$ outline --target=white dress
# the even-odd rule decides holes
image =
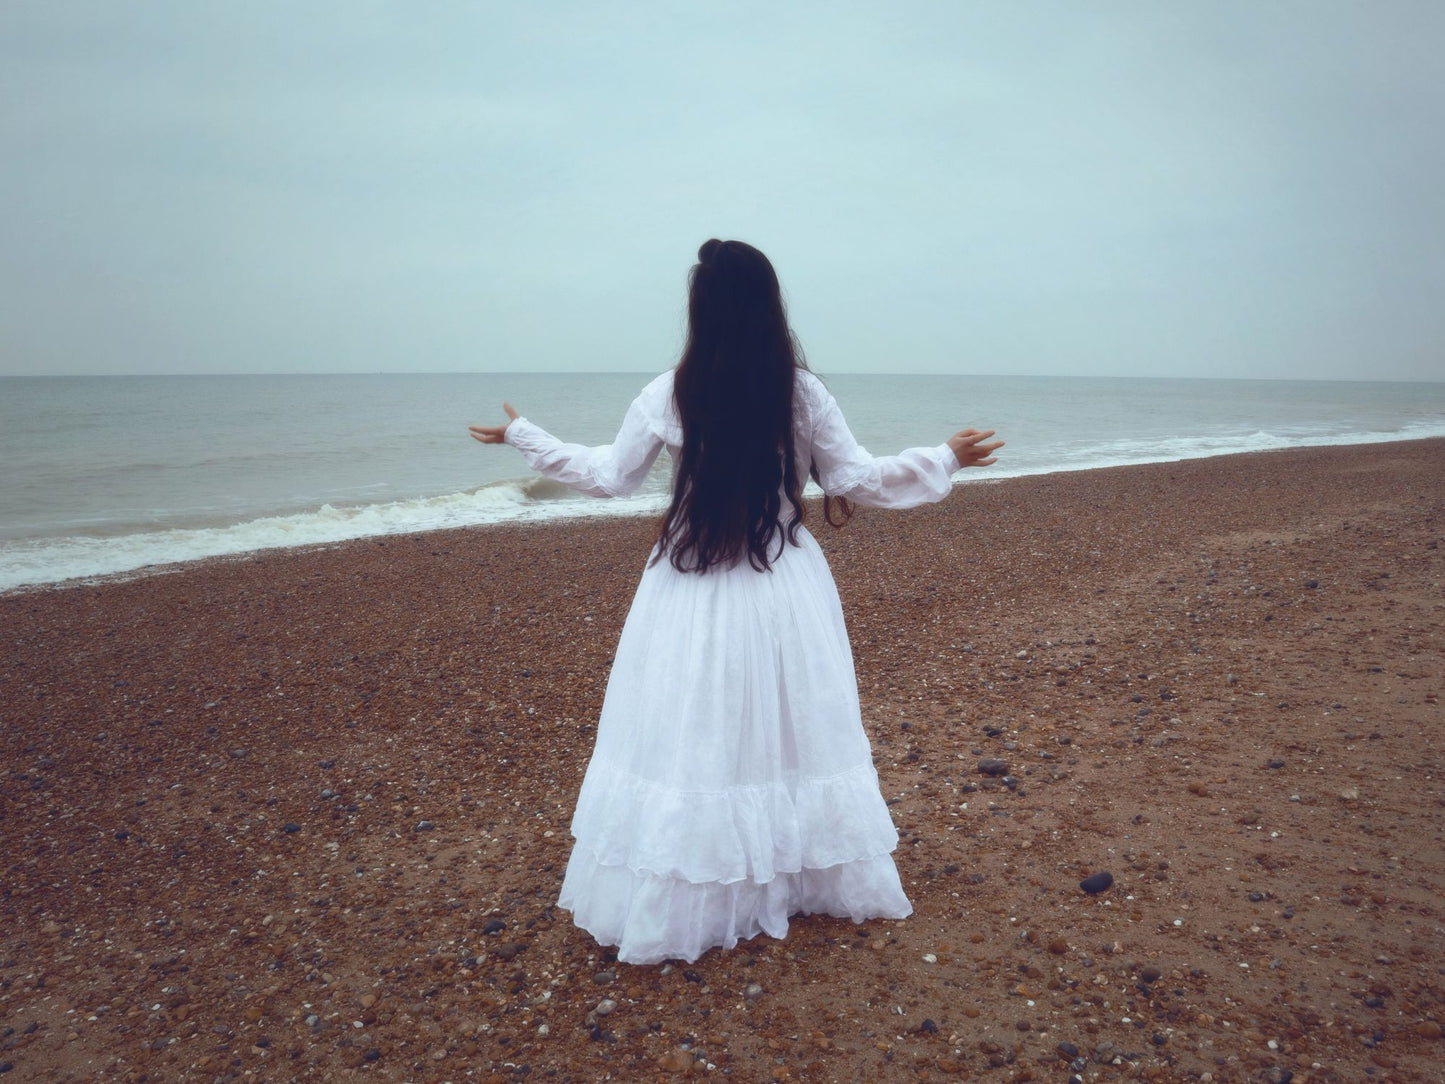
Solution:
[[[575,841],[558,902],[602,945],[617,945],[619,961],[642,964],[674,959],[692,961],[713,946],[730,947],[761,932],[784,938],[790,915],[818,912],[855,920],[911,914],[891,855],[898,837],[879,787],[861,717],[850,646],[835,585],[817,541],[804,529],[765,573],[743,561],[702,574],[678,572],[667,559],[647,564],[621,635],[571,828]],[[947,445],[873,458],[854,440],[833,397],[812,373],[799,369],[795,397],[795,446],[801,478],[815,462],[825,491],[870,506],[909,507],[947,495],[958,462]],[[616,497],[636,490],[664,445],[676,454],[682,442],[669,371],[651,382],[631,404],[614,444],[593,448],[563,443],[525,419],[513,420],[505,434],[534,470],[586,493]]]

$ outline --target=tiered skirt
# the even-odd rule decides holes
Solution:
[[[745,563],[704,574],[680,573],[665,560],[647,566],[621,635],[598,727],[597,739],[572,822],[574,845],[558,902],[601,944],[616,947],[623,962],[692,961],[712,947],[730,947],[761,932],[782,939],[792,915],[819,913],[854,919],[901,918],[912,912],[891,856],[898,837],[882,796],[861,720],[852,658],[838,595],[824,556],[810,534],[799,531],[799,546],[787,546],[769,571],[758,572]]]

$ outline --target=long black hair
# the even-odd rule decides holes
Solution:
[[[675,467],[673,495],[660,532],[658,559],[665,550],[678,570],[704,572],[714,565],[730,564],[745,555],[753,568],[763,572],[781,554],[783,542],[795,544],[804,513],[794,445],[793,411],[796,370],[807,366],[788,324],[779,281],[770,261],[757,249],[740,241],[710,239],[702,245],[690,275],[687,340],[674,377],[674,399],[684,438]],[[782,500],[792,507],[784,524]]]

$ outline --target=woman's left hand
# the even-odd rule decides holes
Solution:
[[[491,427],[469,426],[469,432],[473,438],[484,444],[500,444],[505,443],[505,433],[508,425]],[[514,420],[521,416],[509,403],[504,402],[503,407],[509,419]]]

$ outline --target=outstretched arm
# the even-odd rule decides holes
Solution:
[[[564,443],[519,414],[508,402],[503,404],[510,421],[504,426],[470,426],[469,431],[473,438],[485,444],[507,443],[517,447],[533,470],[589,495],[603,497],[623,496],[634,492],[641,484],[663,446],[660,438],[653,432],[639,399],[633,402],[613,443],[595,447]]]
[[[993,430],[964,429],[934,448],[913,448],[893,456],[873,456],[856,441],[831,394],[819,384],[816,389],[812,454],[824,492],[865,505],[890,508],[905,508],[942,499],[951,490],[953,472],[968,466],[986,466],[996,461],[992,453],[1004,445],[1002,441],[990,441]]]

